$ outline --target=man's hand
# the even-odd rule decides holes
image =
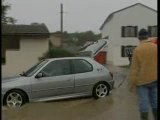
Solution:
[[[131,92],[135,92],[136,91],[136,87],[133,83],[129,83],[129,91]]]
[[[136,91],[136,87],[134,86],[129,86],[129,91],[131,92],[135,92]]]

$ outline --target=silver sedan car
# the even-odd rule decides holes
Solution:
[[[47,101],[60,99],[77,97],[84,96],[92,96],[97,99],[98,98],[102,98],[108,95],[110,90],[112,90],[114,85],[113,75],[112,74],[107,68],[93,60],[93,59],[85,57],[68,57],[64,58],[58,58],[48,59],[41,61],[31,68],[25,72],[24,72],[17,77],[2,79],[2,99],[3,105],[7,105],[9,107],[19,107],[23,105],[23,104],[27,102],[40,101]]]

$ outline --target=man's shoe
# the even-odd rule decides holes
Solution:
[[[148,112],[142,112],[140,113],[141,119],[142,120],[148,120]]]

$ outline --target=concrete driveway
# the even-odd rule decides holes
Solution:
[[[85,98],[81,98],[62,100],[49,102],[29,103],[25,105],[20,109],[14,110],[3,107],[2,110],[2,120],[140,120],[139,115],[137,103],[137,98],[135,93],[130,93],[128,90],[127,86],[127,82],[123,82],[125,83],[119,88],[118,86],[122,80],[126,77],[127,71],[125,68],[116,67],[108,65],[108,68],[113,72],[115,81],[116,81],[115,85],[115,89],[112,91],[110,95],[105,97],[106,98],[96,100],[91,97]],[[150,120],[154,120],[152,118],[152,114],[150,114]]]

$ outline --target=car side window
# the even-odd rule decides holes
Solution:
[[[57,60],[55,61],[54,61],[50,63],[46,66],[41,71],[44,77],[58,76],[62,75],[66,75],[71,74],[71,69],[70,65],[69,60]]]
[[[76,59],[78,60],[73,60],[74,72],[75,73],[83,73],[93,71],[93,67],[90,63],[85,60],[81,59]]]

